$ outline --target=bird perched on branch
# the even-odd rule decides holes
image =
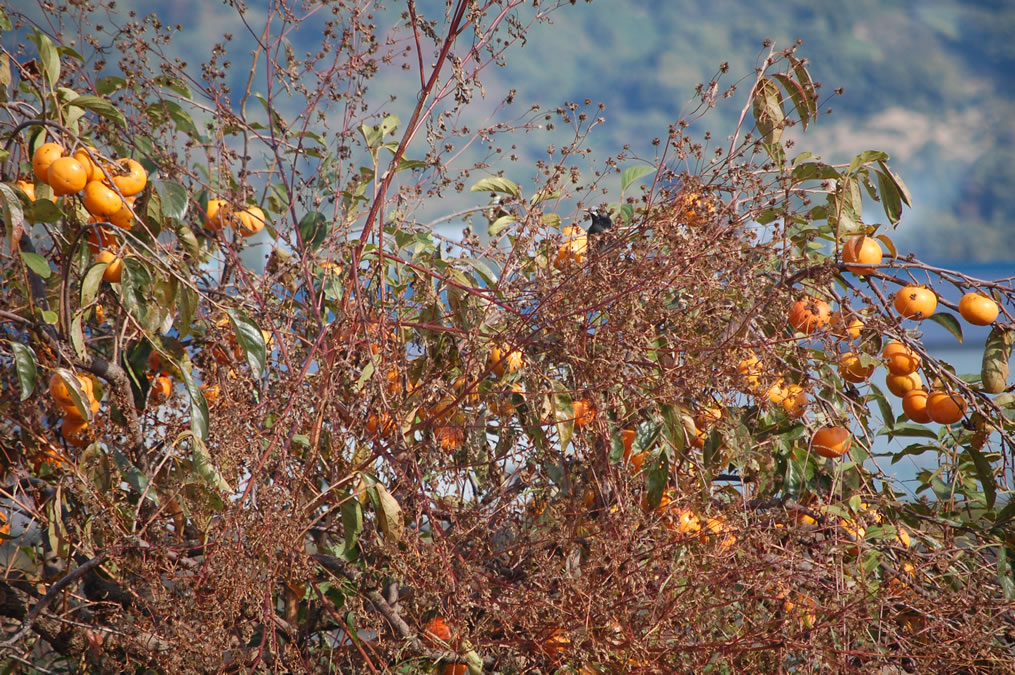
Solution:
[[[595,210],[588,210],[588,216],[592,221],[587,231],[588,234],[593,235],[604,233],[614,225],[610,217],[605,211]]]

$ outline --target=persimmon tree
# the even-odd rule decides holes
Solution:
[[[4,579],[0,582],[4,658],[49,668],[205,670],[548,672],[1003,669],[1013,658],[1012,393],[1008,381],[1013,299],[1011,280],[981,280],[898,253],[889,235],[912,200],[885,153],[869,150],[838,166],[799,149],[827,104],[798,47],[766,44],[753,74],[730,83],[725,64],[660,138],[601,161],[587,148],[603,115],[591,102],[528,108],[512,122],[465,123],[477,96],[500,101],[508,119],[515,94],[484,90],[479,80],[559,4],[457,0],[430,17],[411,0],[388,13],[368,3],[276,3],[257,26],[240,8],[235,24],[255,45],[243,91],[233,90],[227,34],[198,71],[170,55],[173,30],[153,16],[102,28],[98,8],[77,1],[46,10],[43,24],[5,10],[3,56],[1,309]],[[962,337],[964,324],[991,325],[980,373],[960,374],[921,343],[926,320]],[[531,167],[505,149],[524,135],[566,129],[569,137]],[[885,465],[911,454],[924,461],[916,496],[902,492]],[[374,101],[370,84],[401,69],[411,74],[412,96]],[[710,110],[735,105],[740,123],[720,142],[703,128]],[[441,235],[436,225],[464,221],[462,236]],[[306,52],[289,40],[312,32],[318,42]],[[586,232],[585,209],[611,228]]]

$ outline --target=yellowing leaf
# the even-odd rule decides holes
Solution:
[[[401,508],[397,501],[380,482],[375,487],[379,499],[380,509],[377,514],[379,526],[386,540],[392,543],[400,541],[404,530]]]
[[[882,234],[883,235],[877,235],[877,239],[881,241],[886,247],[888,251],[893,259],[898,259],[898,251],[896,246],[891,238],[886,235]]]

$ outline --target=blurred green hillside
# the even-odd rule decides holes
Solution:
[[[823,117],[802,145],[816,147],[826,160],[843,161],[866,149],[885,149],[914,193],[916,208],[899,224],[899,247],[931,260],[1015,261],[1015,229],[1009,225],[1015,209],[1015,40],[1015,2],[998,2],[854,0],[848,3],[714,1],[706,3],[655,0],[622,3],[607,0],[558,12],[553,27],[541,27],[498,77],[518,89],[520,100],[591,99],[605,102],[608,124],[600,129],[592,146],[613,153],[626,144],[647,154],[649,141],[680,115],[698,82],[709,82],[721,61],[729,61],[731,77],[749,76],[767,37],[785,47],[802,38],[801,54],[808,57],[827,97],[839,86],[846,92],[830,100],[832,115]],[[729,129],[740,107],[731,105],[718,111]]]
[[[723,61],[731,66],[725,84],[750,76],[767,37],[784,47],[802,38],[801,55],[809,58],[833,113],[822,117],[801,145],[831,161],[843,161],[866,149],[884,149],[914,194],[916,208],[905,216],[896,234],[899,246],[932,261],[1015,261],[1015,229],[1007,223],[1015,208],[1015,86],[1015,2],[946,0],[854,0],[846,2],[714,0],[705,3],[670,0],[599,0],[563,6],[551,15],[553,24],[536,24],[530,28],[525,46],[508,51],[505,66],[484,71],[485,100],[474,103],[462,124],[474,128],[501,119],[516,119],[533,103],[551,109],[565,101],[605,103],[605,121],[585,144],[596,152],[581,171],[605,168],[605,159],[630,145],[629,155],[653,158],[652,141],[689,110],[696,84],[710,81]],[[173,48],[196,68],[225,33],[230,33],[234,91],[241,91],[249,72],[243,58],[250,53],[253,38],[228,5],[199,0],[118,1],[109,26],[126,20],[126,12],[157,13],[164,22],[182,26]],[[414,74],[393,68],[370,83],[372,95],[389,111],[400,113],[414,102]],[[547,145],[566,141],[566,136],[534,133],[511,139],[521,160],[512,170],[534,172],[534,159],[544,158]],[[741,104],[732,100],[691,130],[699,139],[707,127],[719,142],[731,129]],[[319,17],[315,15],[290,38],[299,53],[302,41],[316,45]],[[398,0],[373,13],[379,25],[397,25],[404,3]],[[433,19],[443,17],[444,0],[418,0],[420,14]],[[246,8],[248,25],[260,30],[263,8],[252,2]],[[494,110],[510,89],[518,92],[508,113]],[[602,184],[615,192],[619,178]],[[842,97],[830,95],[839,86],[846,90]]]

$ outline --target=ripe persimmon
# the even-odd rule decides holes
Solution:
[[[87,241],[89,249],[92,254],[98,254],[102,249],[112,248],[118,245],[118,240],[112,229],[107,226],[94,224],[89,229]]]
[[[24,192],[30,201],[35,201],[35,187],[33,182],[20,179],[16,181],[16,186]]]
[[[941,424],[952,424],[961,420],[965,414],[966,403],[963,399],[954,394],[941,390],[933,390],[928,395],[926,408],[930,419]]]
[[[125,230],[130,230],[133,226],[134,215],[132,211],[136,198],[132,196],[126,198],[122,203],[120,209],[115,213],[108,217],[108,221],[115,226]]]
[[[625,429],[621,431],[621,439],[623,446],[623,461],[626,463],[632,459],[633,443],[636,437],[636,431],[632,429]]]
[[[786,396],[781,403],[785,411],[790,417],[797,418],[801,417],[807,409],[807,393],[804,387],[798,384],[791,384],[786,387]]]
[[[707,195],[703,196],[696,191],[690,190],[682,195],[679,200],[681,206],[680,211],[680,217],[689,228],[696,228],[707,222],[709,218],[715,214],[716,210],[716,205],[714,200]]]
[[[826,327],[830,323],[831,312],[830,305],[821,299],[805,297],[794,302],[790,309],[788,317],[790,325],[796,330],[805,334],[811,334]]]
[[[468,405],[478,405],[481,400],[480,392],[478,385],[470,381],[466,376],[462,375],[455,380],[452,386],[455,392],[460,395],[465,391],[463,401]],[[414,387],[410,384],[410,393]]]
[[[140,163],[133,159],[129,158],[123,158],[117,161],[118,166],[117,171],[111,172],[111,177],[112,183],[125,198],[139,194],[143,190],[147,183],[147,173]]]
[[[692,510],[685,508],[677,508],[673,510],[673,519],[667,526],[681,534],[695,534],[701,531],[701,523],[699,518]]]
[[[497,377],[502,377],[506,374],[515,372],[522,366],[522,355],[520,351],[515,350],[511,350],[506,346],[494,345],[491,349],[488,358],[488,366]]]
[[[831,315],[830,324],[833,334],[840,338],[847,339],[847,338],[858,339],[864,326],[864,322],[856,316],[851,314],[844,314],[844,310],[837,310]]]
[[[73,411],[76,413],[77,410],[72,398],[68,387],[63,378],[59,374],[55,373],[50,377],[49,384],[49,392],[58,406],[62,408],[65,412]],[[76,375],[79,384],[85,400],[85,405],[91,405],[91,401],[95,401],[93,383],[91,379],[83,375]]]
[[[723,413],[723,409],[715,404],[701,409],[695,414],[694,419],[696,427],[700,429],[707,429],[715,425],[722,419]]]
[[[232,220],[232,207],[227,201],[219,199],[212,199],[207,202],[205,224],[207,228],[216,231],[221,229]]]
[[[928,392],[922,389],[913,389],[906,393],[902,398],[902,404],[903,410],[909,419],[914,422],[922,424],[928,423],[932,421],[930,414],[927,408],[928,400],[929,396]]]
[[[152,396],[155,402],[163,402],[169,399],[172,393],[173,388],[171,378],[166,375],[158,375],[152,382]]]
[[[563,233],[565,238],[558,250],[553,264],[559,269],[564,267],[571,263],[580,264],[584,262],[588,246],[586,232],[579,226],[572,225],[564,228]]]
[[[239,234],[245,237],[252,236],[263,230],[266,222],[263,210],[256,206],[250,206],[245,209],[239,211],[236,218],[233,222],[234,226]]]
[[[905,318],[920,321],[929,317],[934,313],[937,305],[937,297],[933,290],[919,285],[907,285],[897,292],[894,299],[894,308]]]
[[[738,371],[744,376],[750,389],[753,390],[757,389],[760,383],[760,377],[762,372],[762,368],[759,359],[755,354],[751,353],[747,357],[740,361],[737,367]]]
[[[390,433],[394,428],[394,423],[390,415],[385,412],[380,415],[372,414],[368,417],[366,424],[366,430],[371,435],[379,434],[386,435]]]
[[[859,355],[852,352],[847,352],[840,357],[838,369],[842,378],[848,382],[855,383],[861,383],[867,380],[873,372],[875,368],[874,364],[864,366]]]
[[[204,395],[206,402],[210,405],[214,404],[217,400],[221,392],[219,385],[210,385],[207,383],[202,383],[201,388]]]
[[[833,459],[841,457],[849,450],[853,438],[848,430],[840,426],[826,426],[816,431],[813,435],[811,441],[811,447],[820,456]]]
[[[455,634],[451,627],[443,616],[436,616],[425,625],[423,632],[423,641],[433,648],[442,648],[451,644],[454,649]]]
[[[80,447],[87,445],[90,440],[89,426],[88,422],[78,417],[68,416],[64,418],[61,427],[61,434],[69,445]]]
[[[102,279],[109,283],[120,283],[122,278],[122,258],[119,257],[109,249],[103,249],[96,256],[96,263],[107,263],[107,267],[103,272]]]
[[[999,307],[993,299],[981,293],[970,292],[963,295],[959,302],[959,312],[965,320],[974,325],[981,326],[989,325],[997,319],[999,312]]]
[[[81,191],[88,182],[88,173],[81,163],[72,157],[59,157],[50,164],[47,171],[47,182],[53,189],[54,195],[59,196],[74,194]]]
[[[35,177],[40,181],[48,184],[48,171],[53,162],[63,156],[65,151],[61,144],[53,142],[47,142],[37,148],[32,157],[32,166]]]
[[[890,373],[886,376],[886,385],[891,393],[901,398],[911,390],[923,388],[923,381],[918,372],[913,372],[905,375],[897,375]]]
[[[97,157],[97,151],[95,147],[90,146],[87,148],[79,148],[73,153],[72,157],[78,161],[86,171],[88,181],[97,180],[101,181],[105,178],[102,169],[91,157]]]
[[[123,207],[123,199],[109,187],[100,181],[90,181],[85,185],[82,199],[86,210],[94,216],[108,218],[118,212]]]
[[[856,275],[868,274],[872,269],[855,265],[874,266],[882,264],[883,252],[879,243],[873,238],[862,235],[849,239],[842,248],[842,259],[844,263],[853,263],[854,265],[847,264],[846,269]]]
[[[916,371],[920,365],[921,359],[917,353],[903,343],[897,341],[893,341],[886,344],[882,351],[882,356],[885,360],[885,364],[890,373],[894,375],[907,375]]]
[[[583,400],[576,400],[572,403],[574,422],[574,428],[581,428],[586,426],[592,422],[597,412],[590,402]]]

